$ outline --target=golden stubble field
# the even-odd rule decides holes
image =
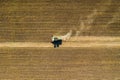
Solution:
[[[120,26],[119,28],[120,22],[120,0],[0,0],[0,80],[120,80]],[[73,30],[73,36],[80,36],[78,37],[73,37],[68,41],[64,42],[59,48],[54,49],[52,44],[50,43],[51,39],[51,35],[58,34],[62,35],[69,31],[69,30]]]
[[[17,48],[4,47],[3,49],[1,46],[0,51],[0,80],[120,80],[120,49],[118,46],[117,48],[111,47],[82,47],[75,48],[69,47],[62,47],[54,49],[55,48],[46,47],[42,48],[38,47],[34,48],[21,47]]]

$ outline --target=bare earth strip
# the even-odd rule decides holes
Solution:
[[[62,45],[59,47],[120,47],[120,37],[72,37],[70,40],[66,41],[64,41]],[[0,47],[53,47],[53,45],[49,42],[2,42],[1,44],[0,42]]]

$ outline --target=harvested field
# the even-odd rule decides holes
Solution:
[[[120,78],[120,48],[99,48],[91,48],[68,48],[70,47],[62,48],[63,47],[55,49],[53,48],[0,48],[0,80],[119,80]]]
[[[0,0],[0,80],[120,80],[120,0]],[[71,38],[67,41],[63,41],[63,44],[58,48],[53,48],[53,45],[50,43],[52,35],[66,36],[68,31],[72,31]]]

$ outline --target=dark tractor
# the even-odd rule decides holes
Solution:
[[[54,39],[54,41],[50,42],[54,45],[54,49],[55,48],[59,47],[59,45],[62,45],[62,39],[58,39],[56,36]]]

